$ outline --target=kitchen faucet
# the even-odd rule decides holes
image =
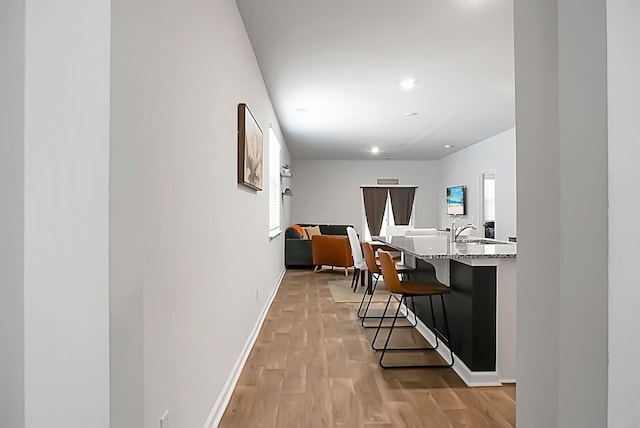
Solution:
[[[460,227],[456,229],[454,234],[453,237],[453,242],[456,242],[460,234],[465,230],[469,228],[470,228],[473,230],[477,230],[477,226],[473,224],[469,223],[469,224]]]
[[[455,243],[456,237],[456,223],[459,218],[460,217],[456,217],[452,222],[450,228],[450,233],[451,241],[454,241]]]

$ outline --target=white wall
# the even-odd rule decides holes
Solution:
[[[143,251],[142,228],[144,223],[143,206],[143,142],[148,124],[144,115],[145,107],[150,102],[145,98],[148,88],[145,84],[146,66],[148,59],[140,29],[146,27],[144,19],[149,7],[141,2],[124,2],[112,1],[111,110],[110,174],[110,231],[109,255],[110,273],[110,415],[112,428],[139,428],[144,426],[144,378],[143,295]]]
[[[23,217],[24,193],[24,33],[25,29],[24,0],[7,0],[0,3],[0,58],[3,58],[0,70],[0,344],[0,427],[24,428],[24,313],[23,309],[24,289],[23,277],[24,225]]]
[[[133,427],[141,417],[145,427],[157,427],[159,418],[168,410],[171,427],[202,427],[219,396],[283,269],[283,235],[268,240],[268,179],[260,193],[236,184],[237,152],[237,103],[247,103],[264,132],[265,154],[269,123],[273,123],[280,136],[276,118],[234,0],[209,2],[168,0],[135,2],[113,0],[113,121],[112,125],[111,254],[112,326],[118,329],[111,337],[112,355],[117,354],[117,365],[112,365],[111,378],[116,389],[123,390],[128,376],[134,376],[135,390],[129,392],[135,405],[119,399],[112,409],[112,414],[125,410],[120,426]],[[284,197],[283,218],[288,223],[288,200]],[[142,416],[134,408],[142,399],[145,403]],[[124,367],[128,356],[133,357],[134,367]],[[286,163],[290,160],[285,146],[282,155]],[[143,347],[134,341],[142,335]],[[132,331],[124,331],[131,321]]]
[[[561,231],[560,238],[562,266],[559,293],[560,303],[560,331],[559,426],[601,427],[607,424],[607,404],[608,286],[608,255],[607,242],[608,234],[607,117],[606,30],[606,5],[600,0],[563,0],[558,3],[559,39],[559,127],[560,185]]]
[[[607,164],[605,18],[604,3],[596,0],[545,0],[536,2],[515,0],[515,21],[518,213],[518,378],[517,427],[604,427],[607,423]]]
[[[33,0],[26,3],[25,90],[24,261],[25,380],[26,427],[109,427],[108,288],[108,193],[110,0]]]
[[[471,222],[481,228],[481,187],[480,174],[487,172],[495,172],[496,182],[496,239],[507,240],[509,236],[516,236],[516,146],[515,129],[511,129],[452,154],[440,160],[440,186],[437,190],[439,206],[439,227],[446,228],[450,226],[453,218],[446,215],[446,203],[445,196],[447,186],[463,184],[467,186],[467,215],[457,222],[458,226]]]
[[[560,232],[559,213],[560,190],[559,185],[558,133],[557,33],[554,1],[532,2],[525,0],[515,0],[514,5],[516,100],[517,175],[518,245],[517,346],[517,365],[518,373],[516,414],[518,427],[558,427],[559,401],[558,385],[559,369],[557,346],[560,336],[558,332],[560,303],[556,296],[561,263],[559,246],[555,241]],[[553,279],[534,285],[532,278],[539,274],[543,268],[545,277]],[[545,224],[545,233],[541,233],[537,224]]]
[[[446,186],[464,183],[467,187],[468,220],[477,223],[479,218],[480,173],[496,171],[496,238],[505,240],[516,233],[515,129],[511,129],[437,161],[324,161],[294,160],[292,167],[292,187],[294,194],[292,201],[292,223],[321,223],[354,224],[360,233],[362,226],[362,199],[360,186],[364,184],[375,184],[378,178],[400,178],[400,184],[414,184],[418,186],[415,203],[417,227],[437,227],[448,228],[452,219],[446,215],[445,198]]]
[[[416,227],[433,227],[439,223],[437,185],[439,178],[439,167],[437,162],[419,161],[323,161],[293,160],[292,165],[292,195],[291,223],[353,224],[358,232],[362,234],[362,192],[359,186],[375,184],[378,178],[398,178],[401,184],[418,186],[415,198]]]
[[[640,339],[637,333],[639,319],[637,307],[640,297],[638,282],[639,272],[637,258],[637,248],[638,232],[628,226],[633,225],[640,210],[640,198],[636,187],[640,181],[638,134],[637,122],[640,109],[640,83],[638,79],[640,72],[640,32],[639,27],[640,3],[632,0],[609,0],[607,4],[608,67],[609,167],[609,395],[608,423],[610,427],[625,427],[640,426],[640,408],[637,404],[637,398],[640,394]]]

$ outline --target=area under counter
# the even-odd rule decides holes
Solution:
[[[416,269],[411,280],[420,280],[422,270],[426,272],[433,266],[440,281],[451,288],[447,301],[447,310],[449,317],[455,361],[454,369],[469,386],[497,385],[516,382],[516,244],[496,241],[496,244],[452,243],[447,234],[436,236],[404,237],[378,237],[376,240],[404,253],[405,263]],[[416,309],[421,333],[428,339],[434,339],[430,327],[430,306],[425,298],[416,298]],[[436,309],[436,316],[442,315]]]

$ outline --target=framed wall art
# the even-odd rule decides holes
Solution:
[[[238,183],[246,186],[258,191],[262,190],[263,182],[263,133],[257,122],[246,104],[238,104]]]

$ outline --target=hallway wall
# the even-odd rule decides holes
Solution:
[[[113,0],[111,187],[111,351],[112,415],[114,426],[139,428],[142,419],[146,428],[157,428],[160,417],[168,410],[172,427],[202,427],[221,393],[283,270],[283,235],[268,239],[268,129],[271,122],[283,145],[282,162],[289,162],[289,156],[235,1],[170,0],[131,2],[127,0]],[[257,192],[237,184],[237,103],[247,103],[264,133],[264,191]],[[283,205],[283,224],[288,223],[288,205]]]
[[[518,345],[517,424],[519,428],[558,427],[601,428],[607,426],[608,339],[608,221],[606,19],[604,2],[593,0],[516,0],[514,4],[515,27],[518,224]]]
[[[16,428],[49,426],[71,428],[90,426],[97,428],[109,428],[108,187],[110,19],[110,0],[36,0],[30,1],[8,0],[0,4],[0,48],[3,64],[0,77],[0,291],[0,426]]]
[[[0,72],[0,427],[24,427],[24,422],[24,157],[24,80],[25,0],[7,0],[0,3],[0,58],[4,59]]]
[[[86,426],[88,420],[94,428],[109,428],[109,309],[108,305],[109,189],[109,120],[110,0],[29,0],[25,8],[24,220],[25,426],[29,428],[52,426],[73,428]]]
[[[637,303],[640,299],[640,289],[638,285],[639,268],[637,261],[637,243],[638,234],[632,227],[640,210],[640,195],[636,189],[640,179],[638,133],[637,122],[640,109],[640,82],[637,77],[640,73],[640,29],[638,22],[640,15],[640,3],[633,0],[607,0],[608,116],[609,133],[608,146],[609,170],[609,352],[608,427],[623,427],[640,426],[640,408],[637,404],[638,388],[640,384],[640,338],[637,333],[638,317]]]

